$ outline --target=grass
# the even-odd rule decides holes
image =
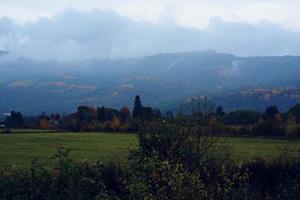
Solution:
[[[63,146],[72,150],[70,154],[72,158],[74,158],[79,161],[86,159],[90,162],[95,162],[98,160],[105,161],[109,159],[115,159],[121,161],[126,161],[130,148],[137,146],[137,138],[134,134],[98,133],[28,133],[24,134],[0,134],[0,145],[1,149],[0,154],[0,168],[8,168],[14,165],[18,165],[24,168],[28,168],[32,158],[38,158],[41,163],[47,165],[51,164],[51,158],[55,153],[58,146]]]
[[[6,132],[15,133],[41,133],[56,132],[55,130],[39,129],[11,129],[1,128],[0,131],[0,133],[8,133]]]
[[[136,135],[132,134],[112,133],[18,133],[14,134],[0,134],[0,168],[4,169],[16,165],[22,168],[28,168],[32,158],[38,158],[42,164],[49,165],[51,162],[51,158],[56,151],[57,147],[62,146],[71,149],[71,157],[79,161],[86,159],[92,163],[98,160],[105,162],[110,159],[115,159],[122,162],[126,162],[128,154],[131,148],[135,148],[138,142]],[[263,157],[269,159],[271,159],[281,154],[283,148],[288,148],[291,154],[300,160],[300,140],[295,140],[291,141],[266,138],[245,138],[223,137],[218,137],[218,141],[227,145],[235,160],[240,161],[244,161],[256,157]]]
[[[227,137],[221,137],[217,139],[227,145],[229,149],[231,154],[236,161],[245,161],[257,157],[261,157],[267,160],[271,160],[283,154],[284,151],[294,158],[296,159],[300,159],[300,140],[285,140],[281,139],[263,138],[249,138]]]

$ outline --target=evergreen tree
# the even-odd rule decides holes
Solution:
[[[218,108],[216,110],[216,114],[219,116],[224,116],[225,114],[225,113],[222,106],[218,106]]]
[[[300,122],[300,104],[298,104],[294,106],[289,110],[290,115],[291,114],[293,115],[291,116],[295,116],[294,117],[297,122]]]
[[[136,119],[142,119],[143,115],[143,107],[139,96],[138,94],[135,98],[134,107],[133,114],[133,118]]]
[[[104,106],[100,108],[98,106],[97,111],[97,119],[101,122],[102,122],[106,121],[106,117],[105,119],[106,114],[106,110]]]
[[[10,116],[10,118],[9,116],[7,120],[6,118],[6,125],[11,128],[21,128],[23,125],[24,121],[23,116],[21,112],[11,111]]]
[[[279,113],[277,106],[270,106],[266,108],[265,113],[268,118],[273,120],[274,119],[276,114]]]

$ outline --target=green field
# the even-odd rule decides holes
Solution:
[[[71,157],[79,161],[87,159],[87,161],[92,163],[98,160],[105,162],[110,159],[118,160],[122,162],[126,162],[128,153],[131,149],[137,147],[137,137],[133,134],[109,133],[16,133],[12,134],[0,134],[0,168],[9,168],[13,165],[19,166],[22,168],[28,168],[31,159],[37,157],[41,163],[47,165],[51,163],[51,159],[55,152],[57,147],[62,146],[71,149]],[[234,138],[230,137],[226,138],[222,137],[217,139],[228,146],[233,156],[237,161],[242,160],[244,161],[255,156],[263,157],[269,159],[273,158],[281,153],[281,150],[287,147],[292,155],[300,159],[300,140],[295,140],[291,141],[263,138]]]
[[[51,159],[55,153],[57,148],[61,146],[71,149],[71,157],[79,161],[86,159],[91,162],[94,162],[98,160],[104,161],[110,159],[116,159],[122,161],[126,161],[129,149],[137,146],[137,137],[132,134],[101,133],[27,133],[23,134],[17,133],[19,134],[0,134],[0,144],[1,148],[0,155],[0,168],[6,168],[12,166],[12,164],[20,165],[23,167],[28,168],[31,158],[38,158],[43,164],[47,164],[51,163]]]

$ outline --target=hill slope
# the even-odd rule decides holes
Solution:
[[[19,110],[28,114],[44,112],[71,112],[79,105],[83,104],[95,106],[107,106],[120,107],[126,105],[131,107],[134,96],[138,93],[142,96],[142,100],[145,104],[167,109],[171,108],[183,99],[189,96],[208,95],[214,96],[216,103],[224,105],[229,109],[237,108],[243,105],[261,109],[261,106],[256,106],[262,102],[269,104],[283,101],[281,109],[285,109],[292,104],[299,101],[297,89],[300,85],[299,79],[300,75],[300,56],[270,57],[238,57],[228,54],[222,54],[211,51],[162,54],[152,56],[120,60],[89,60],[78,62],[59,63],[54,61],[44,62],[39,62],[23,58],[12,58],[9,54],[0,56],[0,112],[6,112],[12,109]],[[256,92],[241,96],[241,92],[246,92],[258,86],[263,88],[287,90],[294,87],[293,94],[286,98],[285,91],[276,97],[280,99],[275,101],[271,98],[261,98],[257,102]]]

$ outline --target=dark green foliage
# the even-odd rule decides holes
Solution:
[[[133,117],[135,119],[141,119],[143,116],[143,107],[139,96],[138,94],[135,98],[134,104]]]
[[[57,199],[94,199],[96,198],[117,199],[116,196],[126,196],[127,191],[123,180],[126,176],[120,166],[116,164],[110,164],[104,165],[97,163],[91,166],[85,162],[79,163],[75,163],[68,157],[69,150],[60,147],[54,157],[55,161],[55,165],[53,168],[49,169],[42,167],[38,164],[37,160],[33,160],[31,167],[30,172],[14,171],[13,173],[5,172],[0,172],[0,199],[50,199],[48,200]]]
[[[143,113],[141,117],[141,119],[145,120],[146,121],[153,121],[155,116],[154,117],[153,109],[150,107],[142,107],[142,113]]]
[[[279,113],[277,106],[270,106],[266,108],[265,113],[267,117],[267,118],[272,119],[274,119],[275,115]]]
[[[175,200],[222,199],[226,200],[237,199],[298,199],[300,188],[300,162],[288,157],[287,150],[274,162],[268,163],[262,159],[258,159],[239,165],[233,164],[226,148],[215,144],[212,138],[201,138],[199,144],[195,138],[194,133],[185,128],[177,127],[173,125],[164,125],[153,122],[146,131],[139,134],[140,145],[138,149],[131,152],[129,163],[122,165],[112,161],[105,164],[98,163],[91,165],[86,162],[76,163],[69,156],[69,149],[59,148],[53,158],[55,164],[50,168],[41,167],[36,159],[32,160],[30,171],[25,172],[18,169],[0,172],[0,199],[88,199],[130,199],[134,200],[145,199],[170,199]]]
[[[105,120],[105,115],[106,117],[105,110],[104,106],[100,108],[98,106],[97,111],[97,118],[100,122],[104,122]]]
[[[260,113],[256,111],[250,110],[237,110],[235,111],[229,112],[225,117],[224,121],[228,124],[235,125],[250,125],[255,123],[258,122],[260,115]]]
[[[24,120],[23,116],[21,112],[11,111],[10,115],[5,121],[6,126],[10,128],[22,128],[24,124]]]
[[[131,167],[133,169],[132,178],[130,186],[130,197],[133,199],[297,199],[299,195],[300,171],[300,162],[293,162],[292,159],[283,159],[287,157],[284,155],[272,163],[267,163],[263,160],[259,159],[237,166],[232,164],[229,156],[219,152],[226,152],[226,148],[221,151],[216,151],[216,147],[212,140],[201,141],[200,149],[195,141],[190,139],[194,137],[187,130],[170,125],[165,126],[153,123],[146,132],[139,134],[140,148],[131,155],[132,162]]]
[[[168,111],[164,114],[164,118],[170,122],[173,123],[175,119],[175,117],[174,112],[170,111]]]
[[[160,120],[162,117],[161,111],[158,109],[153,109],[153,112],[154,120]]]
[[[220,116],[221,117],[225,115],[225,113],[222,106],[218,106],[216,110],[217,117],[218,116]]]
[[[289,112],[288,113],[292,114],[296,119],[296,120],[299,124],[300,120],[300,104],[295,105],[294,107],[290,108]]]
[[[279,126],[271,120],[266,120],[268,121],[264,121],[257,124],[252,128],[252,132],[251,135],[256,136],[284,136],[285,131],[284,128],[284,127]]]
[[[79,122],[87,122],[91,120],[90,112],[90,108],[86,106],[81,106],[77,108],[77,118]]]

